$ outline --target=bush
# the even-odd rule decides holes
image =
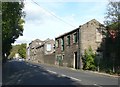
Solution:
[[[83,69],[88,70],[96,70],[95,61],[94,63],[95,58],[95,54],[93,52],[92,48],[90,46],[87,51],[86,49],[83,57]]]

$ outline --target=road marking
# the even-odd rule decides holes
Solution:
[[[74,80],[78,81],[82,81],[82,80],[72,77],[62,74],[58,75],[59,77],[64,76],[62,77],[67,77]],[[56,74],[58,73],[50,70],[46,70],[49,72],[55,74]]]
[[[83,81],[82,80],[72,77],[68,77],[71,79],[79,81]]]
[[[62,74],[61,75],[61,76],[66,77],[68,77],[66,75]]]
[[[36,67],[38,66],[33,66]]]
[[[53,71],[47,70],[49,72],[54,74],[58,74],[57,73]]]
[[[93,84],[93,85],[97,86],[97,84]]]
[[[97,84],[92,84],[99,87],[103,87]]]

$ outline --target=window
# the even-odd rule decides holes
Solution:
[[[64,38],[61,38],[61,49],[63,52],[64,48]]]
[[[76,32],[73,36],[73,43],[77,43],[78,37],[77,39],[77,34]]]
[[[39,45],[41,45],[41,42],[39,42]]]
[[[67,45],[70,45],[70,36],[71,35],[67,36]]]
[[[56,40],[55,45],[56,43],[56,47],[59,47],[59,40]]]
[[[96,42],[101,42],[102,40],[102,36],[101,32],[97,29],[96,30]]]
[[[51,51],[51,46],[52,48],[51,44],[47,44],[47,49],[45,50],[50,51]]]

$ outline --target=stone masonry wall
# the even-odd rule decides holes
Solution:
[[[81,33],[80,37],[81,36],[80,42],[81,46],[81,52],[83,55],[86,48],[87,50],[89,47],[90,45],[91,47],[95,53],[96,51],[96,50],[99,46],[101,42],[102,41],[97,42],[96,39],[96,32],[97,34],[96,29],[99,29],[100,27],[99,21],[98,23],[96,20],[92,20],[92,21],[85,23],[87,24],[82,25],[80,29],[80,35]],[[102,39],[102,37],[99,37],[97,38]]]

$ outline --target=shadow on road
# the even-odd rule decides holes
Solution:
[[[11,61],[9,62],[4,65],[3,66],[3,85],[74,85],[71,87],[79,87],[77,86],[83,87],[81,86],[80,85],[80,84],[74,81],[67,77],[63,77],[57,74],[53,74],[47,71],[42,67],[37,65],[30,64],[30,63],[15,61]]]

